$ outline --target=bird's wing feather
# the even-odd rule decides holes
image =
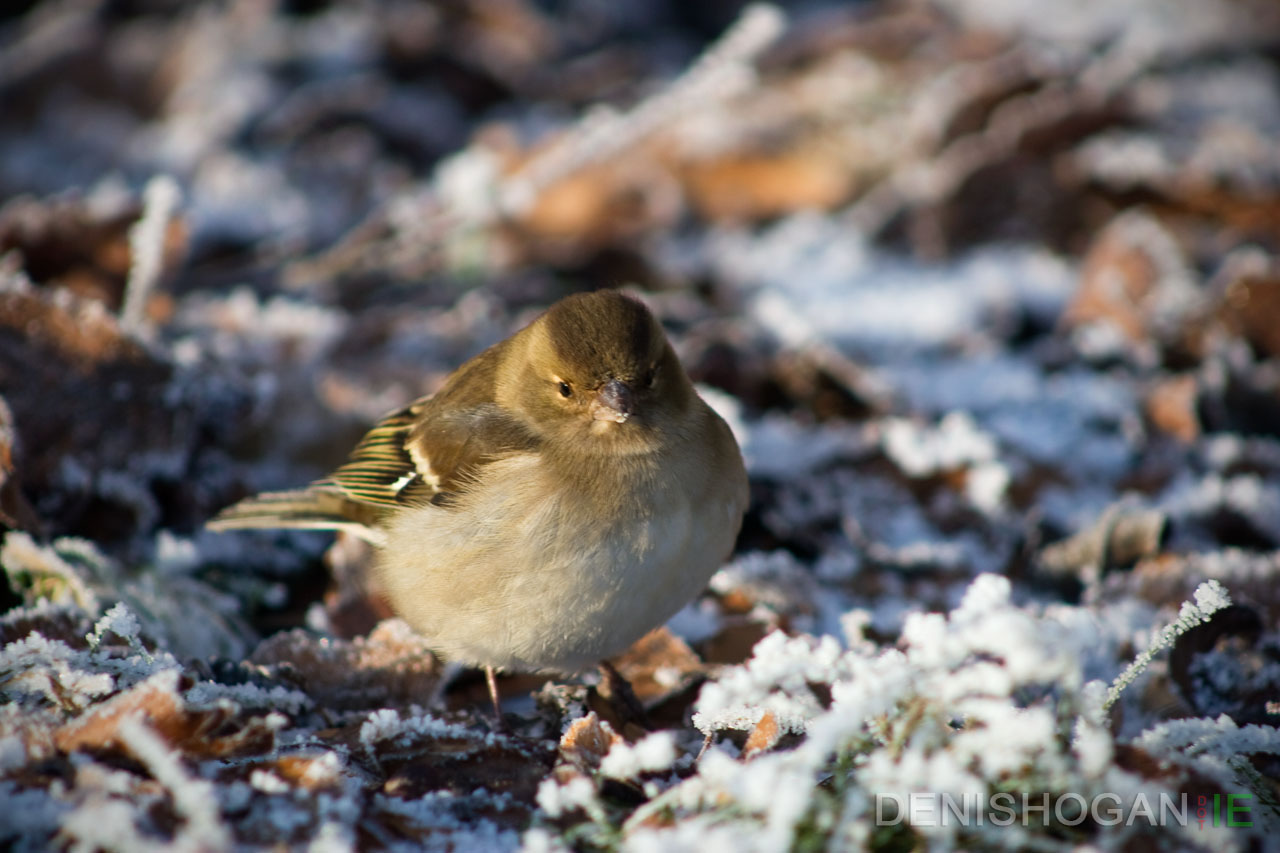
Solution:
[[[426,482],[414,483],[416,473],[415,461],[406,449],[408,435],[430,401],[427,396],[386,416],[369,430],[352,452],[346,463],[317,485],[334,484],[353,500],[378,506],[397,507],[409,496],[403,493],[412,485],[415,491],[420,490]],[[422,496],[428,501],[433,495],[434,489]]]
[[[492,402],[461,407],[433,405],[433,398],[424,398],[382,419],[355,448],[348,462],[326,479],[354,500],[383,507],[395,507],[444,500],[461,489],[483,465],[516,452],[532,450],[538,445],[535,436],[517,419]]]
[[[336,488],[313,488],[264,493],[247,498],[223,510],[206,524],[210,529],[219,530],[276,528],[318,530],[347,530],[376,545],[382,544],[383,537],[376,524],[379,512],[374,508],[350,499]]]
[[[469,484],[485,464],[517,452],[535,450],[539,441],[520,419],[494,403],[494,377],[508,342],[503,342],[459,367],[437,394],[424,397],[382,418],[356,446],[347,462],[331,474],[303,490],[249,498],[222,511],[211,524],[216,529],[287,526],[316,529],[358,528],[371,542],[380,538],[380,522],[396,508],[434,502],[442,504]]]

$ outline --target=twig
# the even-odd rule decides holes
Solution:
[[[935,205],[955,192],[963,182],[981,168],[1010,157],[1029,135],[1060,123],[1076,114],[1100,111],[1115,100],[1148,64],[1114,49],[1092,64],[1082,68],[1065,61],[1040,73],[1046,76],[1044,86],[1028,94],[1012,97],[996,108],[983,128],[955,139],[931,159],[906,165],[887,176],[846,209],[846,216],[853,226],[868,235],[875,235],[905,208]],[[1003,55],[993,60],[993,64],[1011,65],[1014,61]],[[976,69],[969,76],[980,80]]]
[[[146,330],[145,312],[148,299],[163,271],[165,240],[168,224],[181,198],[180,190],[174,179],[167,175],[158,175],[149,181],[144,192],[144,205],[142,217],[130,229],[129,238],[132,260],[121,309],[121,325],[125,332],[136,338],[143,338]]]
[[[503,176],[496,161],[487,160],[482,148],[474,146],[442,162],[428,191],[417,196],[397,196],[356,227],[334,247],[290,271],[290,278],[299,281],[334,277],[347,270],[417,265],[454,239],[462,230],[486,228],[505,218],[518,217],[528,212],[545,189],[582,169],[637,144],[658,129],[705,106],[747,90],[755,80],[752,63],[783,31],[786,16],[774,5],[759,2],[746,8],[737,22],[684,73],[665,88],[624,113],[605,106],[590,111],[558,141],[528,161],[512,175]]]
[[[605,106],[589,112],[573,130],[548,150],[533,158],[498,187],[498,212],[507,215],[520,215],[529,209],[543,190],[572,173],[635,144],[658,128],[697,109],[702,102],[725,99],[746,90],[754,83],[755,77],[751,64],[783,31],[786,19],[782,11],[772,4],[758,3],[747,7],[731,28],[685,72],[664,90],[645,100],[628,112],[620,114]]]
[[[1214,579],[1201,584],[1194,593],[1195,603],[1188,601],[1183,603],[1178,618],[1158,634],[1144,651],[1112,682],[1103,705],[1103,711],[1110,710],[1124,690],[1151,662],[1160,650],[1172,644],[1178,637],[1197,625],[1207,622],[1215,612],[1231,605],[1231,600],[1226,590]]]

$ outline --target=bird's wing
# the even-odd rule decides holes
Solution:
[[[537,440],[522,423],[494,403],[484,402],[466,406],[432,405],[436,398],[427,397],[389,415],[372,428],[352,452],[350,460],[317,486],[334,485],[350,498],[361,503],[390,508],[430,502],[444,502],[466,484],[485,464],[513,453],[536,449]]]
[[[262,493],[242,500],[231,506],[225,508],[206,524],[210,529],[220,531],[239,529],[264,529],[277,528],[315,530],[345,530],[376,545],[383,545],[383,536],[377,525],[381,513],[374,507],[349,499],[338,488],[310,488]]]
[[[358,502],[388,507],[398,506],[406,498],[427,488],[422,497],[427,501],[435,494],[425,479],[417,475],[416,465],[406,446],[409,433],[430,401],[430,397],[424,397],[386,416],[370,429],[351,453],[348,461],[316,486],[337,486],[345,495]]]

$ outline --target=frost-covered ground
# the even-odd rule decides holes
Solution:
[[[1280,139],[1280,14],[1270,2],[984,3],[956,1],[766,5],[486,1],[330,3],[49,2],[0,11],[0,565],[0,846],[16,850],[357,850],[1274,849],[1280,825]],[[642,708],[596,677],[504,676],[505,728],[488,718],[483,678],[439,664],[364,576],[371,555],[355,540],[300,533],[209,534],[203,521],[245,493],[302,484],[334,467],[378,415],[438,386],[451,369],[571,291],[625,284],[654,307],[706,397],[734,426],[752,477],[752,504],[736,552],[701,597],[615,662]]]

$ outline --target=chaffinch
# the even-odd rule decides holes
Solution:
[[[519,332],[461,365],[437,392],[383,418],[359,443],[344,466],[305,489],[259,495],[226,508],[209,525],[215,529],[278,527],[349,530],[377,545],[376,572],[393,607],[443,658],[485,668],[496,711],[495,669],[571,672],[618,654],[693,598],[732,550],[748,500],[747,478],[739,449],[727,424],[699,397],[657,321],[642,303],[614,290],[565,297]]]

